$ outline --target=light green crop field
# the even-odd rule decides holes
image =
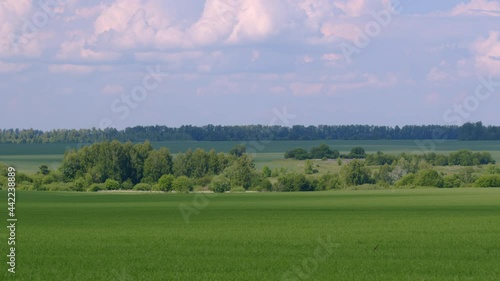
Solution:
[[[16,275],[7,272],[7,240],[6,227],[1,227],[0,263],[2,268],[1,280],[53,281],[118,280],[349,280],[357,281],[446,280],[500,280],[500,189],[421,189],[417,190],[350,191],[299,193],[264,193],[224,194],[209,198],[199,194],[141,194],[18,192],[17,200]],[[180,208],[194,212],[189,216],[181,214]],[[5,192],[0,192],[2,202],[7,202]],[[1,220],[7,225],[4,211]]]
[[[475,151],[489,151],[495,160],[500,164],[500,141],[447,141],[439,143],[431,141],[393,140],[365,141],[346,141],[330,140],[328,141],[282,141],[260,142],[240,142],[230,141],[212,142],[180,141],[152,142],[153,148],[168,147],[172,153],[179,153],[191,149],[201,148],[207,150],[214,149],[219,152],[227,152],[237,144],[246,144],[248,152],[254,156],[256,165],[259,169],[266,165],[273,167],[278,167],[283,164],[284,152],[291,149],[300,148],[309,149],[322,143],[327,144],[343,153],[348,153],[354,146],[363,146],[368,153],[373,153],[380,151],[387,153],[423,153],[422,146],[427,152],[448,153],[462,149],[467,149]],[[81,147],[83,144],[0,144],[0,162],[15,166],[20,172],[34,173],[41,164],[46,164],[51,168],[56,168],[62,160],[64,151],[68,149]]]

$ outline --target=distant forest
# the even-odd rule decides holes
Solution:
[[[48,131],[29,129],[5,129],[0,131],[0,143],[92,143],[113,140],[139,142],[147,140],[152,141],[176,141],[181,140],[204,141],[244,141],[267,140],[398,140],[431,139],[462,140],[500,140],[500,126],[484,126],[481,121],[476,123],[467,123],[461,126],[427,125],[409,125],[400,127],[361,125],[330,125],[308,126],[297,125],[292,127],[253,125],[227,126],[214,125],[198,126],[183,126],[176,128],[164,126],[139,126],[118,130],[113,128],[101,129],[60,129]]]

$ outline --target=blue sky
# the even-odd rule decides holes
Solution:
[[[138,125],[165,125],[169,126],[218,124],[225,125],[252,124],[276,125],[363,124],[385,125],[428,124],[452,125],[482,120],[485,124],[498,124],[500,117],[500,1],[484,0],[459,1],[403,0],[209,0],[205,1],[133,0],[78,1],[74,0],[0,0],[0,89],[3,99],[0,128],[32,128],[36,129],[110,127],[121,128]]]

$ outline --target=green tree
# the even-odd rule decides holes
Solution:
[[[355,160],[341,167],[341,175],[345,183],[349,186],[353,186],[365,184],[372,183],[371,175],[371,171],[365,166],[363,162]]]
[[[426,170],[421,170],[416,174],[414,182],[415,185],[420,186],[436,187],[440,188],[444,187],[444,180],[442,176],[436,171],[432,169],[424,169]]]
[[[39,167],[39,169],[38,173],[43,175],[47,175],[51,172],[50,171],[47,165],[43,164]]]
[[[189,192],[193,189],[193,183],[191,179],[185,176],[180,176],[175,179],[172,184],[172,189],[178,192],[188,193]]]
[[[171,174],[167,174],[169,175],[162,175],[158,181],[159,190],[162,191],[171,191],[173,188],[173,183],[176,177]]]
[[[118,181],[111,179],[107,179],[104,184],[107,191],[108,190],[118,190],[120,187],[120,185]]]
[[[246,153],[246,146],[244,144],[240,144],[235,146],[229,151],[230,156],[231,155],[235,155],[236,157],[240,157],[244,154]]]
[[[223,175],[213,176],[211,183],[210,184],[210,189],[216,193],[223,193],[230,190],[231,188],[231,182],[228,178]]]
[[[162,175],[171,174],[172,172],[172,156],[167,148],[162,147],[158,150],[154,150],[150,152],[144,163],[144,177],[143,181],[145,182],[152,183],[157,182]]]
[[[270,168],[268,166],[264,166],[262,169],[262,173],[264,177],[270,177],[272,176],[272,172]]]
[[[353,149],[352,147],[350,154],[349,152],[348,158],[353,159],[367,158],[366,157],[366,153],[364,149],[365,148],[359,147],[354,147]]]
[[[246,154],[244,155],[236,159],[232,164],[232,165],[225,169],[224,174],[226,176],[230,179],[232,186],[242,186],[247,190],[251,185],[253,177],[257,176],[252,158]]]

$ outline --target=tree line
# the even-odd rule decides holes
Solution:
[[[500,126],[484,126],[481,121],[476,123],[467,123],[461,126],[429,125],[409,125],[400,127],[361,125],[330,125],[308,126],[297,125],[292,127],[253,125],[241,126],[224,126],[208,125],[199,127],[188,125],[176,128],[164,126],[139,126],[118,130],[113,128],[101,129],[61,129],[46,131],[30,129],[6,129],[0,130],[0,143],[91,143],[116,140],[123,142],[130,141],[134,142],[153,141],[168,141],[183,140],[206,141],[242,141],[265,140],[394,140],[433,139],[458,140],[500,140]]]
[[[174,155],[165,147],[154,149],[149,141],[137,144],[105,141],[66,151],[61,167],[53,171],[46,165],[41,165],[37,174],[29,175],[20,172],[15,175],[18,188],[28,190],[77,191],[124,190],[153,191],[175,191],[179,192],[204,191],[224,192],[229,191],[319,191],[354,187],[367,188],[406,187],[425,186],[443,188],[470,186],[485,187],[500,187],[500,167],[494,166],[495,162],[487,152],[474,152],[462,150],[445,155],[427,154],[420,155],[403,153],[396,155],[382,153],[366,154],[362,147],[353,148],[349,158],[337,158],[337,162],[328,161],[328,157],[335,157],[337,153],[325,144],[312,149],[306,154],[323,159],[314,161],[308,158],[303,162],[304,172],[291,171],[283,167],[271,169],[266,165],[260,171],[255,168],[254,160],[246,153],[243,145],[236,146],[228,153],[218,153],[201,149],[191,150]],[[467,167],[456,168],[458,172],[444,174],[435,167],[444,164]],[[7,166],[0,164],[0,188],[6,188],[7,178]],[[329,169],[326,173],[315,175],[323,162],[328,164]],[[332,165],[338,165],[337,170]]]

